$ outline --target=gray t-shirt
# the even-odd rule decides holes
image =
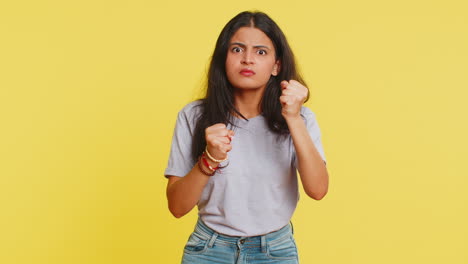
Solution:
[[[256,236],[278,230],[288,224],[296,207],[299,196],[296,169],[297,165],[294,146],[290,135],[280,137],[269,129],[265,117],[260,115],[247,120],[235,118],[237,127],[227,126],[236,133],[232,142],[232,150],[228,153],[229,165],[211,177],[204,189],[198,204],[199,215],[206,225],[219,233],[234,236]],[[173,136],[170,155],[165,175],[169,175],[183,177],[192,169],[195,164],[192,160],[191,154],[193,133],[200,110],[200,101],[196,101],[187,105],[179,112]],[[306,126],[315,146],[325,162],[325,157],[321,141],[320,130],[313,112],[303,105],[301,115],[306,122]]]

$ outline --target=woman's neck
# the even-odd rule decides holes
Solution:
[[[263,94],[263,89],[256,89],[254,90],[236,90],[234,93],[234,103],[236,108],[244,117],[248,119],[252,118],[261,114],[261,108],[260,104]]]

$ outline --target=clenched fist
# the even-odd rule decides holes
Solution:
[[[228,153],[232,148],[231,141],[234,134],[233,130],[228,130],[225,124],[219,123],[211,126],[205,129],[205,140],[206,138],[208,152],[216,159],[222,160],[226,158]]]
[[[300,83],[294,80],[290,80],[289,82],[285,80],[281,82],[282,94],[279,98],[282,106],[282,114],[285,119],[292,117],[296,117],[300,115],[300,111],[302,106],[306,99],[309,92],[307,88]]]

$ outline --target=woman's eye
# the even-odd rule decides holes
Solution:
[[[265,55],[268,53],[264,50],[258,50],[257,53],[261,55]]]
[[[235,47],[231,50],[236,53],[237,53],[242,51],[240,47]]]

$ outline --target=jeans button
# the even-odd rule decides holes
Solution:
[[[242,238],[239,242],[242,244],[244,244],[245,240],[243,239]]]

